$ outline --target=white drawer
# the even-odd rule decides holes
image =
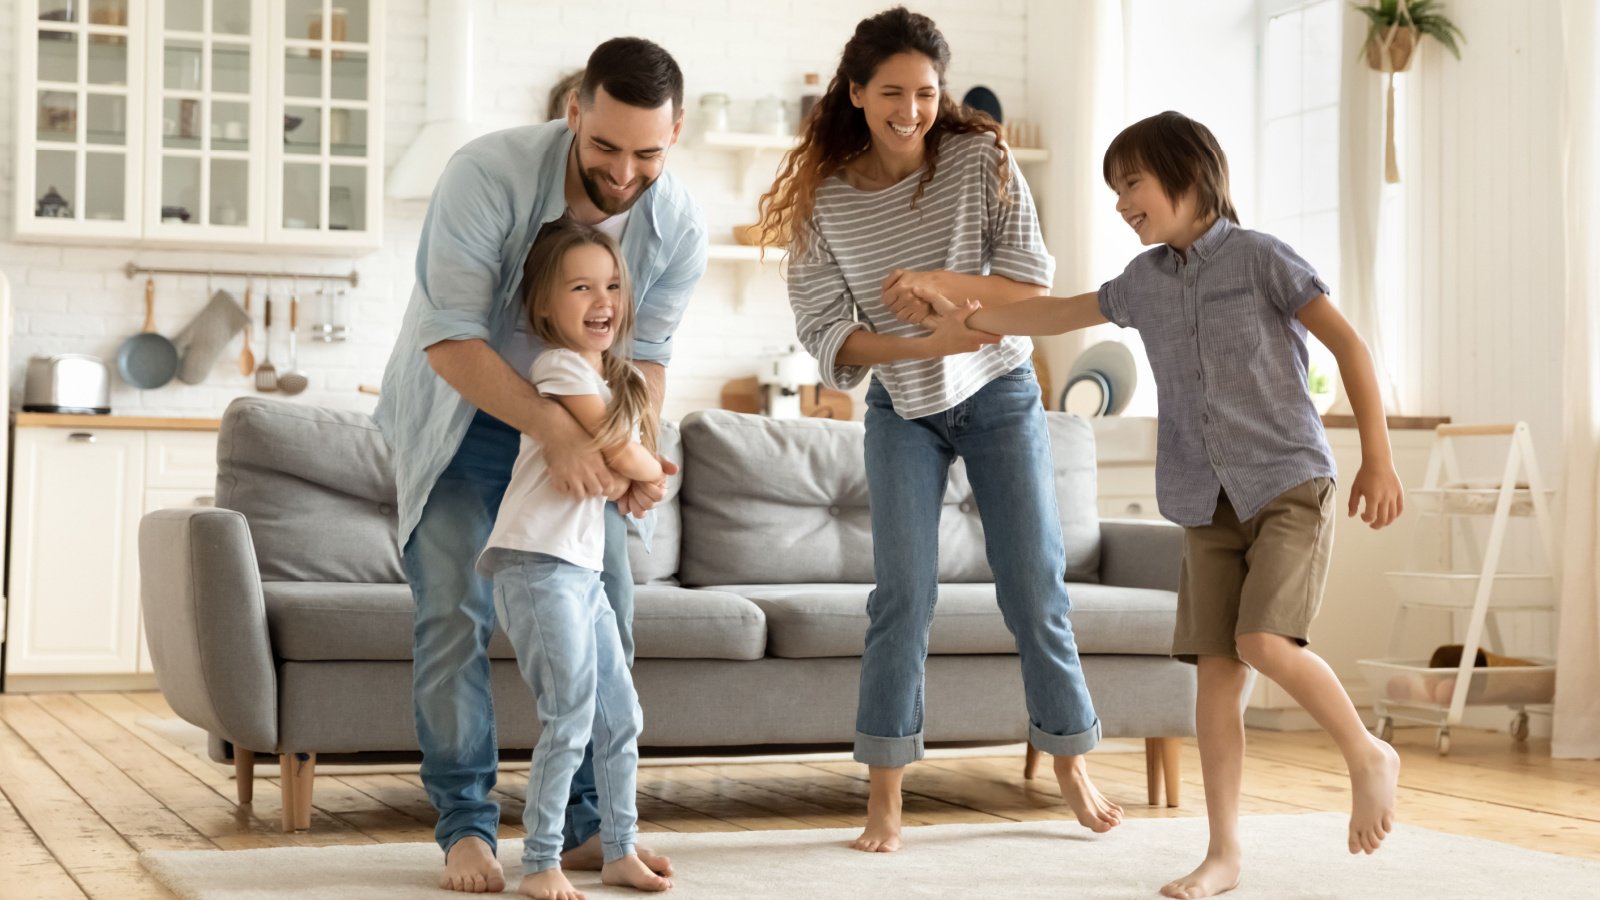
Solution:
[[[1097,508],[1100,516],[1107,518],[1144,518],[1161,519],[1155,495],[1127,496],[1103,496],[1097,497]]]
[[[1100,495],[1118,496],[1131,495],[1153,495],[1155,491],[1155,469],[1153,465],[1128,465],[1102,464],[1097,467],[1097,490]]]
[[[145,488],[154,489],[198,489],[208,494],[213,490],[216,477],[217,434],[213,432],[152,431],[147,432]]]

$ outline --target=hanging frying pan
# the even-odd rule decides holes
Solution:
[[[118,373],[125,382],[141,390],[155,389],[164,386],[175,376],[179,365],[179,354],[173,343],[155,330],[153,311],[155,286],[152,278],[147,278],[145,289],[146,315],[142,332],[126,338],[119,348],[116,359]]]

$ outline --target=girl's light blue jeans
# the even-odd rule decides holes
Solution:
[[[994,575],[998,604],[1019,651],[1031,743],[1056,757],[1083,754],[1099,743],[1100,725],[1084,680],[1069,617],[1070,606],[1048,428],[1032,366],[1026,364],[986,385],[969,399],[944,412],[909,420],[894,412],[887,390],[875,378],[867,394],[865,461],[870,495],[876,586],[868,601],[869,626],[863,654],[854,750],[854,759],[872,766],[902,767],[923,757],[924,673],[930,628],[938,593],[939,518],[949,470],[956,457],[963,457],[984,528],[987,558]]]
[[[593,769],[599,801],[601,846],[606,863],[635,852],[637,829],[635,787],[642,716],[612,610],[604,594],[600,573],[542,554],[500,550],[493,579],[496,616],[516,651],[519,669],[534,695],[542,731],[535,747],[526,791],[524,871],[531,874],[558,866],[571,782],[585,757],[585,747],[593,736]]]

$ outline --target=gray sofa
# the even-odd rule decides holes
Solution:
[[[219,442],[218,508],[156,510],[145,517],[138,535],[145,625],[159,686],[177,714],[211,733],[213,756],[237,763],[241,802],[248,802],[255,755],[276,754],[282,766],[285,828],[308,828],[315,760],[383,759],[417,751],[411,702],[412,605],[396,540],[395,494],[386,446],[370,416],[247,397],[233,402],[224,416]],[[631,548],[637,590],[635,679],[645,715],[641,746],[646,754],[845,747],[852,737],[873,556],[859,424],[814,419],[781,421],[721,411],[693,413],[663,435],[664,452],[683,462],[660,516],[654,553]],[[1194,670],[1169,658],[1181,544],[1180,529],[1160,523],[1101,521],[1096,514],[1093,434],[1085,419],[1050,414],[1075,630],[1106,738],[1145,738],[1152,804],[1165,780],[1168,804],[1176,805],[1176,739],[1193,731]],[[930,639],[925,726],[928,743],[1023,741],[1027,724],[1014,645],[995,604],[980,522],[961,463],[951,473],[941,522],[940,597]],[[491,645],[498,737],[502,750],[528,751],[539,733],[533,702],[518,676],[510,644],[498,632]]]

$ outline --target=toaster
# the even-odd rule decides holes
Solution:
[[[63,354],[51,356],[33,356],[27,362],[22,410],[28,412],[87,414],[107,414],[111,413],[109,397],[109,371],[105,362],[97,357],[81,354]]]

